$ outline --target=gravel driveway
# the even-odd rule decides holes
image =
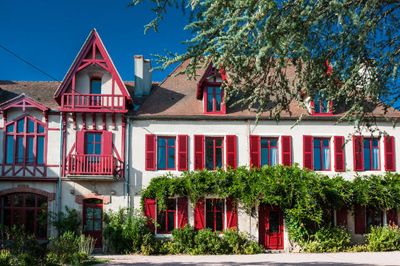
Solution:
[[[216,265],[235,265],[233,266],[246,265],[252,266],[261,265],[286,266],[317,265],[324,265],[328,266],[335,265],[400,265],[400,252],[386,252],[382,253],[332,253],[310,254],[301,253],[301,254],[294,253],[247,255],[229,255],[207,256],[189,256],[185,255],[169,256],[151,256],[129,255],[118,255],[112,256],[100,255],[96,257],[109,259],[110,263],[102,265],[160,265],[167,266],[205,265],[209,266]]]

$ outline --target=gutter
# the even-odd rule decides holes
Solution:
[[[56,194],[57,202],[57,219],[60,219],[60,217],[62,210],[61,199],[63,198],[61,197],[62,191],[62,182],[61,178],[62,174],[62,169],[63,149],[63,126],[62,115],[60,113],[60,152],[59,161],[60,159],[59,166],[59,173],[57,183],[57,190]]]
[[[126,172],[125,179],[125,190],[128,196],[127,199],[127,204],[128,208],[131,208],[133,204],[132,200],[131,202],[130,185],[130,173],[131,153],[131,143],[132,129],[132,125],[131,127],[132,120],[129,118],[127,118],[128,128],[127,126],[128,133],[126,137],[125,144],[126,142],[127,147],[126,151],[127,155],[127,159],[125,161]]]

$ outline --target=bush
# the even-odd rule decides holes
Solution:
[[[400,250],[400,231],[399,227],[395,226],[382,226],[378,227],[371,227],[371,230],[369,234],[367,234],[367,249],[370,251],[391,251]]]
[[[224,233],[223,238],[226,243],[227,243],[228,251],[227,249],[228,254],[256,254],[261,253],[263,252],[263,248],[247,234],[242,232],[238,232],[237,230],[225,230]]]
[[[52,225],[56,227],[58,234],[58,235],[62,235],[66,232],[72,232],[78,236],[81,232],[81,222],[80,215],[77,210],[73,209],[71,209],[66,206],[65,208],[65,212],[61,212],[58,216],[56,214],[52,213],[50,214],[51,220]]]
[[[193,249],[195,245],[195,238],[196,232],[192,226],[186,225],[183,229],[179,229],[173,230],[172,235],[173,239],[171,243],[166,244],[171,246],[170,247],[170,249],[168,253],[173,254],[180,254],[189,253],[191,249]]]
[[[150,232],[147,226],[147,218],[129,209],[121,209],[115,213],[111,211],[105,214],[105,218],[104,218],[106,226],[105,227],[103,233],[106,243],[107,250],[113,253],[137,253],[141,252],[143,241],[144,236]]]
[[[345,228],[339,227],[327,227],[319,229],[316,233],[311,236],[309,241],[305,243],[303,247],[305,252],[334,252],[343,251],[347,249],[350,244],[351,236],[349,232]]]
[[[226,241],[222,238],[221,239],[218,232],[214,232],[209,229],[205,229],[197,232],[194,239],[195,246],[191,251],[191,253],[195,255],[206,254],[211,254],[215,255],[220,254],[227,254],[228,252],[228,245]]]
[[[11,264],[12,256],[9,250],[0,250],[0,266],[11,266]]]

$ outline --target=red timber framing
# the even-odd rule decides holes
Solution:
[[[127,102],[131,102],[131,98],[105,47],[99,35],[95,29],[93,29],[78,54],[60,86],[54,96],[56,100],[61,106],[59,111],[78,112],[98,112],[103,113],[107,112],[116,113],[123,113],[127,112]],[[84,94],[77,91],[77,82],[76,78],[78,73],[90,66],[96,66],[111,75],[111,94],[92,94],[90,93]],[[121,94],[116,94],[116,86],[121,89]],[[91,78],[101,79],[101,76],[92,76]]]
[[[4,159],[2,163],[1,179],[10,179],[18,180],[28,178],[33,180],[32,178],[46,179],[47,175],[47,158],[48,124],[48,114],[49,108],[24,95],[26,94],[22,94],[0,105],[0,111],[3,115],[4,121],[4,141],[2,146]],[[7,112],[11,107],[21,111],[21,116],[15,118],[9,122],[7,118]],[[43,112],[44,122],[28,114],[31,109],[35,109]]]

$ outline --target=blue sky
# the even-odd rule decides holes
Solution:
[[[188,20],[180,10],[170,9],[165,19],[161,24],[158,33],[151,31],[144,34],[144,25],[150,21],[154,16],[148,4],[142,4],[136,7],[128,7],[130,0],[39,0],[35,1],[19,0],[0,0],[0,44],[8,48],[31,63],[45,71],[59,80],[62,79],[91,29],[97,29],[119,72],[124,80],[133,80],[133,55],[142,54],[147,58],[154,59],[151,55],[156,54],[164,54],[168,51],[177,52],[184,52],[184,46],[180,43],[190,37],[189,33],[183,30]],[[51,79],[6,52],[0,48],[0,80],[49,80]],[[172,67],[165,71],[154,71],[152,80],[161,81],[172,70]]]

